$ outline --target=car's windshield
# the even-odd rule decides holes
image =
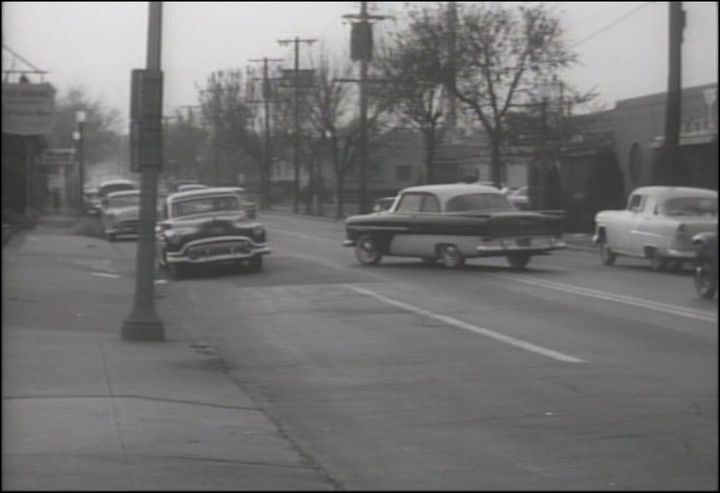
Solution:
[[[173,217],[178,217],[220,211],[241,211],[239,197],[234,196],[206,197],[191,198],[176,202],[172,206],[172,213]]]
[[[136,188],[132,184],[126,183],[119,183],[115,184],[111,184],[103,186],[99,191],[99,195],[106,197],[111,193],[120,191],[133,190]]]
[[[486,210],[509,210],[513,209],[506,196],[498,193],[473,193],[454,197],[447,202],[446,208],[446,212],[462,212]]]
[[[717,216],[718,210],[718,202],[717,198],[699,197],[679,197],[668,200],[665,205],[665,213],[669,216],[702,216],[704,215]]]
[[[111,208],[121,208],[126,207],[139,206],[140,198],[139,194],[127,194],[129,195],[114,196],[108,198],[108,206]]]

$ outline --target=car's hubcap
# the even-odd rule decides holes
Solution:
[[[448,246],[443,248],[443,263],[448,267],[456,267],[461,261],[461,256],[459,252],[456,247]]]
[[[361,259],[367,262],[371,262],[376,257],[377,253],[374,245],[372,241],[368,239],[360,241],[358,254],[360,255]]]

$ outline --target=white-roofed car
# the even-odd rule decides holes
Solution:
[[[162,218],[156,229],[156,258],[159,266],[169,271],[172,277],[180,279],[190,266],[217,264],[240,264],[248,266],[252,271],[261,271],[263,264],[263,256],[271,252],[267,241],[265,228],[248,215],[243,189],[238,187],[209,187],[209,188],[173,193],[166,198],[162,208]]]
[[[140,202],[140,192],[137,190],[124,190],[110,193],[102,199],[100,211],[100,222],[103,234],[108,241],[114,241],[118,236],[127,235],[137,235],[138,231]]]
[[[342,245],[354,248],[356,257],[362,265],[378,264],[383,256],[412,257],[420,258],[426,263],[442,262],[446,267],[455,268],[462,266],[466,259],[481,257],[504,257],[514,269],[524,269],[532,256],[549,254],[553,250],[567,248],[562,239],[562,215],[518,210],[511,205],[506,195],[496,188],[472,183],[420,186],[403,189],[387,212],[352,216],[346,220],[346,240]]]
[[[654,186],[636,188],[629,196],[626,209],[622,210],[607,210],[598,212],[595,217],[595,232],[593,241],[600,246],[601,263],[612,266],[618,256],[624,256],[648,259],[652,268],[656,270],[661,270],[672,264],[679,267],[686,263],[691,264],[695,262],[697,253],[692,241],[694,235],[707,231],[717,231],[718,217],[718,191],[688,187]]]

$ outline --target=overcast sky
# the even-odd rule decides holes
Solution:
[[[277,39],[296,37],[315,38],[327,44],[331,51],[344,51],[349,44],[349,28],[341,15],[359,11],[359,2],[164,2],[163,62],[166,113],[176,106],[197,104],[197,84],[201,85],[213,70],[244,67],[250,58],[286,58],[291,67],[291,50],[278,45]],[[90,95],[121,111],[128,118],[130,70],[145,67],[148,2],[3,2],[3,43],[38,68],[50,72],[46,77],[63,94],[71,86],[83,86]],[[601,103],[609,107],[617,100],[665,91],[667,83],[667,48],[668,2],[547,2],[555,7],[563,20],[569,44],[579,55],[581,63],[564,75],[566,80],[581,90],[598,89]],[[716,2],[683,2],[687,17],[683,49],[683,87],[717,82],[718,64],[718,14]],[[401,2],[371,2],[372,13],[395,15],[401,12]],[[3,49],[3,70],[10,68],[12,58]],[[378,31],[391,30],[392,20],[379,22]],[[14,68],[28,68],[19,62]]]

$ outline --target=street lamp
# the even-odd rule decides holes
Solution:
[[[86,119],[86,112],[82,110],[75,111],[75,121],[77,126],[77,130],[73,132],[73,139],[76,141],[78,157],[78,180],[79,196],[78,205],[81,215],[83,211],[85,174],[84,165],[84,126]]]

